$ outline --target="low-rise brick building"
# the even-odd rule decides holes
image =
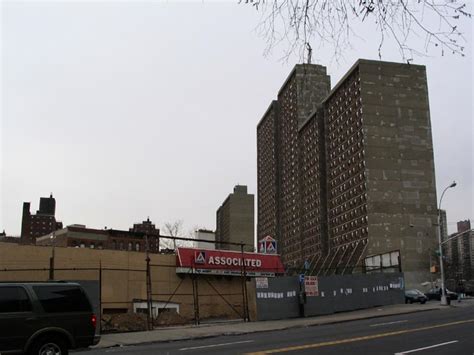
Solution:
[[[69,247],[99,249],[138,251],[146,251],[147,238],[150,253],[159,253],[159,229],[155,229],[154,225],[148,220],[140,224],[135,224],[129,231],[110,229],[98,229],[88,228],[84,225],[71,225],[43,236],[36,239],[36,245],[45,246],[49,246],[54,245],[60,247]],[[148,232],[143,231],[148,229]]]

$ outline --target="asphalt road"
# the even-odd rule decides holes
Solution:
[[[304,354],[365,354],[433,354],[474,355],[474,302],[466,302],[460,306],[447,309],[364,320],[330,325],[290,329],[288,330],[250,334],[239,336],[226,336],[204,339],[95,350],[74,353],[83,355],[114,354],[177,354],[181,355],[202,354],[231,354],[254,353],[258,354],[271,353]]]

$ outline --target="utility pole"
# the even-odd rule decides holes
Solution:
[[[450,188],[454,188],[457,184],[453,181],[454,182],[445,188],[441,196],[438,207],[438,229],[437,227],[438,237],[439,259],[441,275],[441,305],[448,305],[445,286],[444,264],[443,257],[442,243],[441,228],[442,228],[441,221],[441,205],[443,197],[446,191]]]
[[[153,320],[152,305],[153,307],[152,298],[152,293],[151,274],[150,265],[149,248],[148,237],[145,233],[146,262],[146,282],[147,304],[147,330],[153,330]]]
[[[430,247],[429,251],[429,255],[430,269],[430,277],[431,289],[433,289],[433,282],[432,265],[433,265],[432,260],[432,251]]]
[[[243,306],[243,317],[244,321],[249,321],[248,308],[247,301],[247,297],[246,276],[246,270],[244,254],[244,244],[245,243],[241,242],[241,255],[242,265],[241,269],[242,283]]]

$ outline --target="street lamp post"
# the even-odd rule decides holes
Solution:
[[[453,188],[457,185],[454,181],[450,185],[443,190],[438,207],[438,238],[439,258],[440,262],[441,282],[441,291],[442,289],[441,298],[441,305],[447,305],[447,300],[446,295],[445,284],[444,265],[443,260],[442,243],[443,245],[441,238],[441,212],[440,214],[442,200],[445,193],[449,188]]]

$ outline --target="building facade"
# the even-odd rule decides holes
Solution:
[[[21,238],[12,236],[8,236],[5,231],[4,229],[3,232],[0,233],[0,242],[9,243],[20,243]]]
[[[156,228],[154,223],[151,222],[149,218],[146,219],[148,220],[141,222],[143,223],[135,223],[132,228],[129,229],[130,232],[140,233],[145,235],[149,238],[149,242],[154,245],[152,249],[155,249],[155,244],[156,242],[159,247],[159,242],[160,230]]]
[[[443,209],[439,210],[440,218],[440,226],[441,236],[441,240],[444,241],[448,238],[447,216],[446,210],[441,210]]]
[[[254,240],[254,194],[247,194],[247,186],[241,185],[236,185],[233,192],[226,199],[216,212],[216,236],[217,248],[221,249],[240,250],[240,246],[232,246],[218,242],[225,242],[242,243],[246,244],[245,251],[253,251],[255,243]]]
[[[128,231],[109,229],[96,229],[88,228],[83,225],[71,225],[43,236],[36,239],[36,245],[43,246],[51,246],[80,248],[101,249],[132,251],[145,252],[147,245],[147,240],[150,253],[159,253],[159,234],[138,231],[141,227],[137,228],[137,224]],[[150,222],[148,220],[142,223]]]
[[[457,226],[458,234],[461,233],[463,234],[457,238],[458,258],[459,267],[458,269],[461,274],[463,279],[468,280],[474,280],[474,232],[471,228],[470,220],[466,220],[464,221],[458,221]]]
[[[437,213],[432,142],[425,66],[421,66],[375,61],[359,60],[330,92],[330,78],[323,66],[305,64],[296,66],[257,126],[258,182],[258,239],[270,235],[278,240],[279,251],[286,266],[298,272],[309,263],[312,272],[319,275],[352,273],[365,256],[400,250],[402,269],[406,272],[407,284],[426,281],[429,277],[429,249],[433,248],[436,236]]]
[[[203,229],[199,229],[194,232],[194,238],[200,241],[197,241],[193,242],[193,247],[199,249],[212,249],[210,250],[216,249],[216,236],[214,231]]]
[[[30,202],[24,202],[23,207],[21,233],[21,244],[35,244],[37,238],[62,228],[62,223],[57,221],[56,222],[55,213],[56,202],[51,193],[50,197],[40,197],[40,203],[39,210],[37,210],[36,214],[31,214],[30,209]]]

